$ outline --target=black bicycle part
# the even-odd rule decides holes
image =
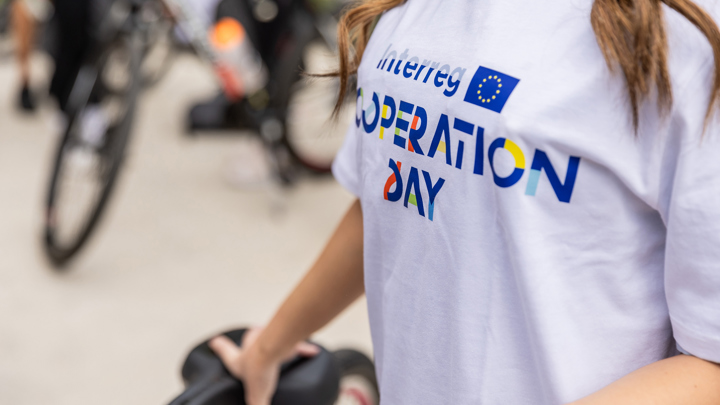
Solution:
[[[133,14],[133,18],[126,20],[131,23],[124,29],[139,31],[142,39],[142,55],[139,69],[140,85],[142,89],[149,88],[161,81],[169,70],[176,55],[174,37],[175,23],[170,12],[162,0],[130,0],[130,9]],[[125,88],[119,88],[111,83],[106,83],[105,91],[110,94],[121,94]]]
[[[338,396],[340,379],[340,371],[333,355],[320,346],[320,353],[310,358],[298,357],[282,365],[276,393],[272,400],[271,405],[332,405]],[[206,341],[192,349],[182,367],[181,373],[187,389],[169,404],[171,405],[245,405],[243,384],[230,375]],[[223,333],[239,345],[247,329],[240,329]]]
[[[306,51],[311,44],[323,38],[316,25],[315,16],[306,8],[296,5],[293,14],[287,23],[290,27],[288,33],[279,39],[283,44],[283,52],[276,56],[275,68],[271,72],[271,82],[273,86],[269,87],[271,106],[277,117],[282,117],[283,135],[279,145],[274,145],[276,150],[287,151],[292,159],[311,171],[317,173],[330,173],[332,159],[322,161],[306,156],[293,140],[293,125],[288,120],[292,101],[298,90],[307,82],[308,78],[304,77],[305,61]],[[318,114],[318,110],[312,113]],[[329,116],[324,118],[329,120]]]
[[[253,129],[260,134],[270,155],[276,162],[272,170],[283,183],[288,184],[294,180],[298,167],[306,168],[312,173],[330,173],[333,153],[329,158],[310,155],[298,143],[295,131],[298,126],[289,113],[299,92],[318,79],[309,79],[303,75],[306,67],[305,59],[309,47],[314,44],[327,42],[319,28],[321,16],[316,14],[303,1],[283,2],[276,17],[270,21],[259,21],[253,17],[251,0],[225,0],[219,3],[217,18],[231,17],[238,20],[246,29],[248,37],[261,56],[268,70],[269,79],[265,88],[235,103],[231,103],[219,98],[207,103],[196,106],[191,112],[189,129],[218,128],[237,129]],[[319,120],[328,120],[325,130],[334,126],[329,117],[334,104],[332,100],[318,108],[306,107],[300,115],[304,117],[322,115]],[[271,137],[267,136],[268,121],[271,125]],[[323,141],[324,134],[317,133],[317,140]],[[334,49],[336,45],[327,43],[327,48]],[[317,101],[310,97],[315,105]]]
[[[174,39],[175,23],[171,17],[170,12],[161,0],[145,1],[141,6],[140,17],[144,20],[144,24],[147,29],[143,54],[143,60],[140,67],[141,79],[142,88],[148,88],[155,85],[164,78],[176,56],[176,52]]]
[[[332,353],[337,363],[341,373],[340,382],[341,387],[340,396],[344,404],[349,402],[361,405],[379,405],[379,391],[374,364],[369,358],[362,353],[358,351],[350,349],[343,349]]]
[[[81,69],[75,81],[68,103],[68,123],[58,146],[50,178],[46,207],[44,245],[45,251],[52,264],[57,268],[61,268],[79,252],[95,229],[106,207],[115,185],[123,161],[133,122],[140,85],[137,74],[141,56],[141,39],[137,31],[129,31],[129,35],[121,35],[111,42],[125,44],[130,54],[128,84],[122,100],[124,107],[122,115],[106,129],[101,145],[87,145],[80,135],[82,116],[91,100],[100,99],[104,91],[101,76],[108,53],[100,51],[92,55]],[[99,191],[76,226],[76,231],[66,240],[61,240],[59,234],[65,231],[58,213],[62,208],[60,199],[67,190],[63,190],[66,172],[79,152],[86,153],[98,163],[94,166],[99,184]]]

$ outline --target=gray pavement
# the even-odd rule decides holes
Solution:
[[[353,198],[331,179],[306,180],[285,194],[266,189],[240,190],[229,185],[223,174],[234,157],[256,146],[250,137],[215,136],[192,139],[182,134],[186,109],[192,101],[213,94],[213,79],[208,69],[193,57],[182,55],[163,82],[143,95],[129,158],[112,204],[99,230],[79,259],[65,273],[55,273],[45,260],[40,246],[42,205],[56,134],[53,125],[54,110],[46,102],[35,116],[23,116],[16,111],[15,67],[10,60],[0,60],[0,404],[28,405],[33,404],[164,404],[182,389],[178,368],[188,348],[211,333],[244,324],[263,324],[314,260]],[[333,348],[349,346],[371,351],[365,304],[362,300],[316,336],[317,340]],[[34,73],[40,84],[47,80],[49,61],[37,55]]]

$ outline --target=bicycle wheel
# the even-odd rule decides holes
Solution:
[[[294,84],[290,94],[287,116],[287,143],[292,154],[302,165],[316,172],[324,173],[330,171],[333,159],[342,145],[346,131],[353,118],[355,110],[354,103],[348,102],[343,106],[336,120],[331,117],[338,92],[339,80],[334,78],[320,78],[304,77]],[[317,40],[305,47],[302,64],[309,73],[330,71],[336,63],[333,54],[324,42]]]
[[[140,67],[140,72],[142,80],[142,87],[151,87],[158,83],[165,75],[169,69],[176,54],[174,40],[173,40],[175,25],[168,10],[162,1],[147,1],[142,4],[139,14],[146,28],[144,53]]]
[[[141,43],[137,34],[133,33],[131,37],[121,39],[113,43],[96,63],[84,66],[78,75],[71,93],[68,124],[58,147],[50,179],[45,218],[45,251],[53,264],[60,267],[68,262],[83,246],[95,228],[108,201],[122,163],[134,116],[136,102],[140,86],[137,73],[142,52]],[[124,69],[117,65],[122,58],[115,57],[117,53],[129,55]],[[123,90],[117,93],[105,91],[111,78],[114,88]]]
[[[341,374],[340,383],[340,393],[335,405],[379,405],[379,391],[376,378],[374,365],[370,359],[358,351],[345,349],[334,352],[333,354],[339,366]]]

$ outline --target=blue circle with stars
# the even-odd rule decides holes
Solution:
[[[496,75],[489,75],[487,78],[483,78],[482,82],[478,85],[477,95],[478,99],[481,103],[489,103],[496,99],[496,98],[500,93],[503,85],[501,79]]]

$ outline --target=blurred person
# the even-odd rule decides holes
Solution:
[[[358,115],[333,166],[336,179],[357,197],[320,256],[264,329],[257,329],[240,348],[223,336],[210,342],[230,372],[243,381],[248,405],[269,405],[282,361],[298,351],[297,345],[366,293],[381,400],[385,404],[654,404],[720,404],[720,175],[720,129],[717,113],[720,88],[720,30],[696,0],[541,2],[510,0],[365,0],[346,14],[339,29],[341,83],[358,72]]]
[[[89,53],[96,44],[95,35],[113,0],[55,0],[55,19],[57,31],[57,49],[54,55],[55,66],[50,85],[50,93],[56,100],[61,113],[60,122],[65,126],[68,102],[78,74]],[[109,118],[104,109],[99,106],[100,100],[97,95],[93,94],[81,117],[81,137],[91,145],[101,145],[109,124]]]
[[[57,48],[50,51],[55,63],[49,91],[58,103],[61,111],[65,111],[67,101],[76,77],[92,43],[93,22],[99,20],[101,6],[93,7],[93,4],[105,4],[107,0],[54,0],[52,4],[44,0],[14,0],[11,5],[12,13],[12,25],[17,44],[17,56],[20,69],[21,90],[19,103],[22,109],[29,111],[35,110],[35,99],[30,88],[30,59],[34,46],[38,22],[46,20],[51,13],[54,21],[55,36],[53,44]]]

